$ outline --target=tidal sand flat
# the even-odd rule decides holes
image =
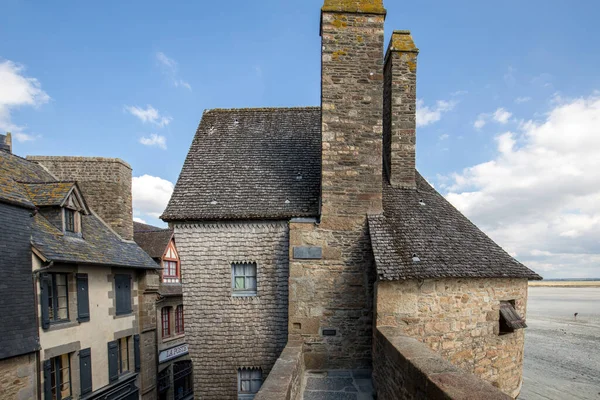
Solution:
[[[600,399],[600,287],[534,287],[529,288],[527,319],[528,327],[525,334],[524,383],[519,399],[533,400],[540,399],[554,399],[558,400],[573,399]]]

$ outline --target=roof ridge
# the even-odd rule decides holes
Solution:
[[[206,109],[203,113],[214,112],[245,112],[268,111],[291,111],[314,110],[318,110],[322,108],[319,106],[296,106],[292,107],[258,107],[228,108],[218,108]]]
[[[46,181],[26,181],[16,180],[14,181],[23,184],[47,184],[64,183],[68,183],[75,184],[78,182],[74,180],[66,180]]]

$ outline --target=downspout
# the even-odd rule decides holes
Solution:
[[[33,271],[32,270],[34,301],[35,316],[37,331],[40,331],[39,321],[38,306],[39,306],[36,281],[40,273],[49,269],[54,265],[54,261],[50,261],[47,265]],[[36,366],[37,374],[36,372],[37,399],[41,400],[42,398],[41,373],[41,352],[39,348],[36,352]],[[40,346],[39,339],[38,340],[38,347]]]

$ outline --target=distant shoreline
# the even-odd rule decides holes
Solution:
[[[529,284],[530,287],[600,287],[600,280],[595,281],[530,281]]]

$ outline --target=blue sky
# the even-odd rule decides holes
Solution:
[[[275,1],[186,2],[175,6],[156,1],[100,2],[43,2],[3,0],[0,39],[0,129],[16,132],[15,152],[20,155],[73,155],[119,157],[130,163],[137,178],[136,216],[152,224],[168,196],[169,182],[175,183],[203,110],[220,107],[293,106],[318,105],[320,96],[320,57],[319,10],[323,0]],[[600,173],[592,171],[597,165],[591,152],[600,125],[600,54],[598,50],[600,3],[593,1],[507,1],[503,2],[445,1],[387,1],[386,44],[393,29],[410,29],[420,51],[418,65],[419,118],[417,160],[419,171],[458,207],[515,256],[547,277],[600,277],[600,205]]]

